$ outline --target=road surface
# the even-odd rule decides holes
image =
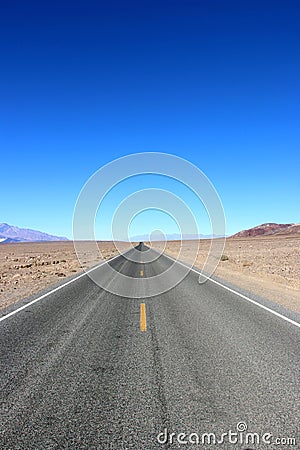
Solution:
[[[182,282],[169,291],[151,298],[124,298],[105,291],[84,275],[0,322],[1,358],[1,395],[0,449],[141,449],[183,448],[228,449],[297,448],[297,444],[288,446],[283,439],[299,438],[299,326],[274,314],[210,281],[199,286],[197,274],[192,271]],[[122,255],[112,260],[109,265],[131,277],[151,277],[162,272],[174,262],[163,255],[150,263],[131,262]],[[273,435],[263,443],[245,444],[246,432],[258,433],[260,440],[265,432]],[[106,263],[97,269],[97,277],[105,277]],[[137,251],[153,252],[141,245]],[[240,432],[237,437],[242,441],[235,442],[237,426]],[[220,437],[231,430],[231,436]]]

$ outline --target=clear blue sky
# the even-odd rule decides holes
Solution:
[[[171,153],[190,160],[208,176],[218,191],[225,209],[228,234],[265,222],[299,222],[300,102],[300,1],[211,1],[191,0],[111,1],[11,1],[1,4],[0,25],[0,49],[1,59],[0,82],[1,210],[0,221],[71,237],[73,207],[82,185],[102,165],[117,157],[136,152],[155,151]]]

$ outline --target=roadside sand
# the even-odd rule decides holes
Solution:
[[[290,309],[300,313],[300,236],[293,236],[277,237],[273,236],[227,239],[224,251],[225,260],[220,262],[215,272],[217,276],[228,282],[273,301]],[[202,240],[200,243],[200,250],[196,259],[195,266],[202,268],[208,253],[210,244],[210,240]],[[168,242],[165,251],[174,257],[178,254],[180,246],[180,242],[172,241],[174,242]],[[192,250],[185,250],[182,260],[192,263]],[[196,245],[195,241],[189,241],[191,249]]]
[[[103,258],[99,254],[95,255],[93,249],[95,248],[89,243],[85,243],[82,265],[78,261],[72,241],[60,241],[62,242],[28,243],[4,244],[0,245],[0,309],[10,305],[21,299],[36,293],[48,286],[56,283],[64,278],[82,271],[83,268],[91,267],[102,260],[107,259],[117,254],[117,250],[112,242],[98,242]]]

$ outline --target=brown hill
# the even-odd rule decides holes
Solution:
[[[265,223],[249,229],[241,231],[237,233],[232,236],[234,238],[241,237],[245,238],[246,237],[250,237],[261,236],[277,234],[280,232],[283,232],[288,229],[296,225],[294,224],[285,224],[269,223]]]
[[[281,230],[275,233],[273,233],[277,236],[284,236],[299,235],[300,237],[300,223],[296,223],[298,224],[294,224],[287,228]]]

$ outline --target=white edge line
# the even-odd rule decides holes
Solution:
[[[299,328],[300,328],[300,324],[297,322],[287,317],[244,295],[215,280],[204,275],[198,270],[178,260],[176,260],[170,256],[164,253],[165,257],[181,265],[202,276],[208,280],[216,284],[246,300],[267,311],[286,321]],[[63,284],[48,292],[17,309],[7,314],[0,318],[0,322],[1,322],[19,312],[20,311],[25,309],[35,303],[45,298],[53,293],[58,291],[68,285],[100,267],[105,264],[114,260],[123,254],[119,254],[109,260],[102,262],[98,265]]]
[[[121,253],[108,260],[102,262],[96,266],[82,273],[76,277],[59,286],[48,292],[26,304],[15,310],[7,314],[0,318],[0,322],[1,322],[17,313],[22,310],[23,310],[37,302],[52,294],[53,293],[58,291],[77,280],[87,275],[87,274],[112,261],[120,256],[124,255],[122,254]]]
[[[193,267],[191,267],[179,260],[176,260],[172,257],[164,253],[163,253],[165,257],[166,257],[189,269],[194,272],[212,282],[237,295],[244,299],[269,312],[286,321],[299,328],[300,328],[300,323],[297,322],[291,319],[262,304],[244,295],[233,289],[232,289],[225,285],[211,278],[204,275],[198,270]]]

